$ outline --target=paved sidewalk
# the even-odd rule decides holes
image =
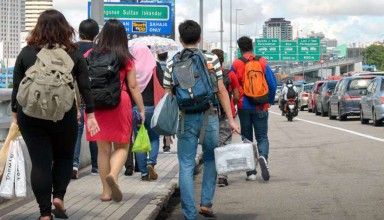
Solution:
[[[159,176],[158,180],[147,182],[140,179],[141,175],[138,171],[132,176],[123,176],[124,167],[119,178],[119,184],[123,194],[123,201],[119,203],[111,202],[101,202],[99,198],[101,194],[102,188],[99,176],[94,176],[90,175],[90,166],[80,171],[79,179],[70,182],[65,199],[65,205],[70,219],[109,219],[118,219],[127,220],[131,219],[146,220],[154,220],[166,203],[175,190],[178,184],[178,164],[176,150],[176,143],[171,148],[172,153],[164,154],[160,149],[156,170]],[[9,200],[4,203],[0,204],[0,219],[4,220],[9,219],[37,219],[39,216],[39,210],[33,194],[25,198]]]

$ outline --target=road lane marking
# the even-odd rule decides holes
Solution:
[[[345,129],[338,127],[328,125],[321,123],[319,123],[303,119],[297,118],[296,116],[296,119],[301,121],[325,127],[330,128],[341,131],[352,134],[363,137],[374,140],[382,142],[384,142],[384,139],[375,137],[370,135],[368,135],[361,133],[346,129]],[[276,115],[280,115],[281,117],[281,113],[274,112],[272,111],[268,111],[271,113]]]

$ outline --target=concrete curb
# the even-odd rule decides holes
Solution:
[[[179,186],[178,174],[172,178],[172,180],[164,187],[159,189],[156,193],[153,200],[147,205],[145,207],[135,218],[135,220],[155,220],[163,208],[167,206],[170,198],[171,198],[174,193]],[[194,175],[198,174],[201,170],[202,158],[202,153],[198,153],[195,160],[195,168]]]

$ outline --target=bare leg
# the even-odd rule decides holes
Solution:
[[[97,141],[98,149],[98,157],[97,161],[98,163],[99,175],[102,183],[103,189],[102,195],[101,198],[102,201],[107,201],[111,199],[111,190],[107,183],[106,182],[106,177],[111,171],[111,164],[110,159],[111,161],[111,155],[112,143],[110,142],[101,141]]]
[[[114,143],[114,150],[110,158],[110,168],[109,175],[112,175],[116,182],[118,181],[118,177],[120,172],[126,161],[128,152],[129,143]]]

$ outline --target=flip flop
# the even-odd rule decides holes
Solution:
[[[68,214],[67,216],[66,210],[61,210],[56,208],[52,210],[52,212],[55,216],[55,218],[66,219],[68,219]]]
[[[108,175],[106,178],[106,181],[109,186],[110,187],[112,192],[111,196],[113,201],[116,202],[120,202],[122,199],[122,194],[121,190],[120,190],[118,185],[115,181],[115,180],[112,175]]]
[[[100,200],[103,202],[107,202],[112,200],[112,198],[107,198],[107,199],[100,197]]]

